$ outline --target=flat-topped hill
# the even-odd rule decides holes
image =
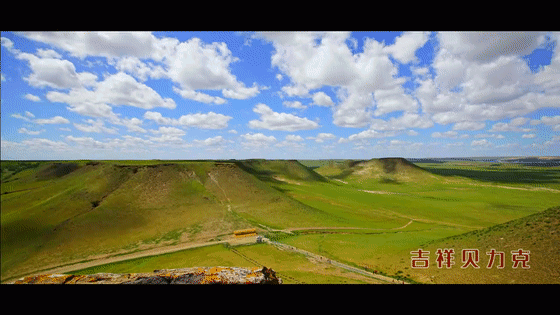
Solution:
[[[383,183],[397,183],[403,181],[412,181],[433,178],[434,176],[428,172],[403,158],[395,157],[384,158],[356,161],[346,161],[339,163],[333,163],[317,168],[315,171],[321,175],[337,179],[353,179],[358,180],[371,179],[375,179]]]

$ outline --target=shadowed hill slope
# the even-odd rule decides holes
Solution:
[[[245,171],[255,176],[261,180],[270,181],[279,176],[286,179],[306,181],[316,181],[327,182],[327,179],[310,168],[302,164],[296,160],[260,160],[254,159],[252,160],[236,161],[235,164]]]
[[[297,163],[290,161],[250,162],[246,164],[239,162],[194,161],[170,163],[140,164],[104,161],[99,163],[47,163],[36,168],[27,170],[12,178],[9,189],[2,194],[2,257],[2,277],[23,273],[42,267],[86,259],[90,257],[150,248],[170,244],[198,242],[227,237],[235,230],[263,225],[275,228],[285,228],[291,221],[303,226],[314,226],[332,222],[325,213],[297,201],[270,186],[267,180],[273,180],[272,175],[305,180],[321,180],[320,176]]]

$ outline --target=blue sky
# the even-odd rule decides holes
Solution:
[[[560,32],[497,33],[453,32],[158,32],[105,33],[85,32],[1,32],[1,159],[237,159],[256,158],[279,159],[364,159],[393,156],[407,157],[532,156],[560,156]]]

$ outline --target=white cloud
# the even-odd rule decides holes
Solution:
[[[30,75],[23,80],[27,81],[32,87],[48,87],[60,89],[76,88],[93,84],[92,83],[92,78],[96,79],[98,77],[91,73],[85,72],[77,73],[74,64],[67,60],[52,58],[41,58],[29,53],[21,53],[17,52],[16,58],[22,60],[27,60],[32,71]]]
[[[277,139],[273,136],[265,136],[264,134],[260,133],[252,134],[254,133],[247,133],[240,136],[246,141],[241,142],[243,146],[252,147],[266,147],[273,143],[277,141]]]
[[[27,121],[32,121],[29,118],[22,115],[18,113],[14,113],[16,114],[13,114],[10,116],[16,118],[21,119]]]
[[[293,131],[315,129],[319,127],[318,123],[312,121],[305,118],[299,117],[291,114],[274,112],[271,108],[264,104],[258,103],[252,111],[260,115],[260,120],[251,120],[249,123],[249,127],[255,129],[279,130],[284,131]]]
[[[23,127],[18,130],[18,133],[24,133],[30,135],[37,135],[45,131],[44,129],[37,131],[32,131],[27,129]]]
[[[224,104],[228,101],[220,97],[216,96],[212,96],[201,92],[197,92],[193,90],[183,90],[176,87],[173,87],[173,91],[175,92],[184,98],[196,101],[203,103],[208,104],[212,103],[220,105],[220,104]]]
[[[183,115],[177,120],[177,124],[188,127],[196,127],[202,129],[222,129],[227,128],[228,122],[232,117],[212,112],[204,114],[199,113]]]
[[[38,150],[42,151],[47,150],[62,151],[66,151],[71,148],[65,143],[61,141],[53,141],[48,139],[42,138],[33,138],[31,139],[25,140],[20,143],[20,145],[25,146],[27,150]]]
[[[83,59],[88,56],[101,56],[109,58],[127,56],[134,56],[140,58],[145,58],[151,56],[155,56],[159,41],[155,36],[147,32],[21,32],[19,34],[33,40],[49,44],[69,52],[73,56],[78,57]]]
[[[25,98],[34,102],[38,102],[42,100],[38,97],[39,96],[33,95],[28,93],[24,96]]]
[[[283,77],[281,74],[277,74],[276,77],[277,80],[281,81]]]
[[[408,130],[406,133],[411,136],[415,136],[419,134],[419,133],[413,130]]]
[[[286,141],[295,141],[297,142],[304,141],[304,140],[301,136],[297,135],[287,135],[285,138]]]
[[[239,133],[235,130],[233,129],[232,129],[228,131],[228,133],[235,134]]]
[[[476,130],[480,130],[484,128],[486,124],[483,122],[479,122],[466,121],[462,122],[454,123],[453,130],[469,130],[473,131]]]
[[[9,50],[12,50],[13,48],[13,43],[10,39],[3,37],[1,37],[0,40],[0,45],[5,48]]]
[[[57,52],[51,49],[44,49],[38,48],[36,54],[41,58],[58,59],[62,59],[62,56]]]
[[[394,77],[399,72],[388,57],[389,52],[384,50],[383,44],[371,39],[365,39],[362,53],[353,54],[347,42],[351,33],[343,32],[306,32],[302,33],[294,32],[266,32],[255,36],[271,42],[275,49],[270,63],[291,78],[292,85],[282,87],[282,91],[290,96],[309,97],[309,90],[327,86],[338,87],[345,96],[337,95],[340,104],[335,107],[333,117],[334,125],[346,127],[365,127],[371,118],[369,110],[373,105],[373,98],[371,94],[376,91],[380,101],[377,114],[387,113],[391,111],[404,109],[411,110],[416,106],[415,101],[407,95],[402,94],[398,87],[403,81]],[[390,105],[398,105],[394,110]],[[377,92],[381,90],[387,90],[390,92]]]
[[[197,145],[210,146],[218,146],[223,144],[226,142],[225,139],[224,140],[222,136],[214,136],[216,137],[211,137],[204,140],[193,140],[193,143]]]
[[[313,104],[321,106],[332,106],[335,104],[334,103],[330,97],[326,93],[322,92],[317,92],[312,95],[313,103]]]
[[[56,116],[51,118],[45,119],[38,119],[34,120],[35,123],[40,124],[66,124],[70,123],[69,120],[63,117],[59,116]]]
[[[197,90],[221,90],[224,97],[238,99],[247,99],[256,96],[259,92],[259,87],[254,83],[252,87],[248,88],[231,73],[230,64],[239,60],[234,56],[225,43],[218,43],[206,44],[197,38],[193,38],[185,42],[180,43],[174,46],[172,52],[167,54],[164,61],[167,67],[167,76],[180,85],[181,88],[174,88],[174,91],[186,98],[206,103],[222,104],[226,102],[222,98],[212,97],[207,94],[195,91]]]
[[[157,79],[163,78],[166,76],[166,72],[162,66],[151,64],[147,64],[136,57],[132,56],[127,56],[122,58],[119,58],[115,66],[117,70],[131,74],[142,81],[146,81],[148,78]]]
[[[159,127],[159,129],[155,130],[150,130],[152,133],[157,134],[165,134],[169,135],[182,136],[186,134],[186,132],[185,131],[178,128],[172,127]]]
[[[346,89],[340,89],[338,95],[340,101],[333,114],[333,123],[338,126],[343,127],[361,128],[367,126],[371,121],[371,113],[369,110],[373,105],[373,96],[370,94],[363,94],[353,91],[349,91]]]
[[[523,138],[531,139],[536,137],[536,134],[523,134],[522,137]]]
[[[81,131],[91,133],[91,132],[96,133],[100,133],[117,134],[118,130],[115,128],[108,128],[104,126],[104,122],[101,120],[96,120],[88,119],[86,122],[91,125],[89,125],[74,123],[73,124],[76,129]]]
[[[138,132],[143,133],[148,132],[143,128],[139,126],[143,123],[143,121],[135,117],[131,118],[117,119],[112,119],[111,121],[113,124],[126,126],[128,130],[130,132]]]
[[[523,131],[523,129],[519,127],[523,125],[528,121],[529,121],[529,118],[521,117],[517,117],[519,118],[511,119],[509,123],[495,123],[489,131],[492,132],[512,131],[516,131],[518,132]]]
[[[223,88],[222,93],[224,97],[243,100],[248,99],[254,97],[259,94],[259,89],[258,84],[257,86],[255,82],[251,88],[247,88],[243,86],[238,86],[233,89],[224,89]]]
[[[320,133],[315,137],[307,137],[307,139],[315,140],[315,142],[322,143],[326,140],[331,140],[336,139],[336,136],[334,134],[328,133]]]
[[[510,55],[523,56],[529,54],[541,44],[544,40],[545,33],[541,32],[440,32],[438,35],[441,47],[445,48],[452,54],[473,62],[479,62],[481,63],[493,61],[501,56],[512,56]]]
[[[151,120],[155,121],[157,124],[164,125],[171,125],[175,123],[173,119],[165,117],[163,117],[161,113],[158,112],[146,111],[143,116],[144,119]]]
[[[1,81],[6,81],[5,76],[2,74],[0,74],[1,78]]]
[[[299,101],[284,101],[282,104],[286,107],[291,108],[301,109],[305,109],[308,107],[304,105]]]
[[[309,89],[305,87],[302,85],[291,85],[289,86],[283,86],[281,89],[286,95],[292,97],[290,96],[308,97],[309,95]]]
[[[400,62],[405,64],[418,61],[414,53],[420,48],[428,41],[429,37],[429,32],[407,32],[398,37],[393,45],[385,47],[384,50],[390,54],[396,59]]]
[[[490,146],[493,144],[489,142],[489,141],[485,139],[480,139],[482,140],[474,140],[471,142],[471,146],[489,147]]]
[[[144,115],[144,119],[152,120],[161,125],[172,125],[188,127],[196,127],[202,129],[222,129],[227,128],[228,122],[232,117],[224,115],[211,112],[204,114],[199,113],[183,115],[179,118],[175,119],[164,117],[158,112],[147,111]]]
[[[64,138],[68,141],[73,142],[81,146],[90,148],[105,149],[109,147],[106,143],[101,142],[90,137],[76,137],[69,135]]]
[[[138,82],[131,76],[122,72],[117,73],[109,76],[103,81],[96,85],[95,89],[91,91],[84,88],[72,89],[67,93],[62,93],[54,91],[48,92],[46,96],[49,101],[56,102],[65,103],[69,105],[68,109],[82,115],[94,117],[103,117],[116,118],[111,106],[130,106],[148,109],[159,107],[173,109],[177,106],[171,98],[163,98],[153,89],[143,84]]]
[[[505,137],[503,135],[499,134],[488,134],[482,133],[484,134],[477,134],[473,137],[478,138],[489,138],[504,139]]]
[[[356,134],[353,134],[348,137],[348,140],[351,141],[366,139],[375,138],[379,138],[392,137],[397,135],[397,132],[393,131],[380,132],[375,130],[369,129]],[[347,141],[340,139],[339,138],[339,143],[343,143]]]
[[[275,146],[280,147],[289,147],[293,149],[296,148],[302,148],[306,145],[303,143],[304,139],[301,136],[297,135],[286,135],[285,140],[281,142],[276,144]]]
[[[560,115],[558,116],[543,116],[539,119],[537,120],[531,120],[530,124],[533,125],[544,124],[550,126],[552,126],[552,129],[556,131],[560,131]]]
[[[30,113],[32,112],[26,111],[25,110],[25,115],[29,117],[34,118],[35,117],[34,114]]]
[[[431,134],[431,137],[436,138],[456,138],[458,134],[456,131],[447,131],[442,133],[440,132],[435,132]]]

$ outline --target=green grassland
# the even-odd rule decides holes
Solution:
[[[2,239],[2,280],[46,268],[109,254],[127,253],[152,247],[220,239],[241,228],[256,227],[262,234],[273,235],[262,227],[274,229],[295,229],[293,235],[282,233],[275,235],[281,242],[355,266],[403,279],[424,283],[449,283],[453,278],[410,269],[410,251],[452,237],[457,237],[456,247],[485,245],[467,235],[536,215],[560,204],[560,167],[540,167],[478,162],[411,163],[401,158],[361,161],[338,160],[322,161],[269,160],[217,161],[48,161],[26,162],[2,161]],[[196,266],[244,266],[249,263],[224,246],[211,246],[97,267],[79,272],[133,272]],[[358,283],[362,281],[336,268],[313,263],[298,254],[278,250],[270,245],[239,246],[238,251],[292,278],[308,283]],[[519,272],[502,277],[493,270],[492,277],[483,272],[465,277],[453,276],[466,283],[526,282],[527,276]],[[538,241],[531,241],[529,248],[533,252],[559,250],[555,243],[541,246]],[[557,216],[557,211],[542,220]],[[540,276],[535,283],[548,277]]]

